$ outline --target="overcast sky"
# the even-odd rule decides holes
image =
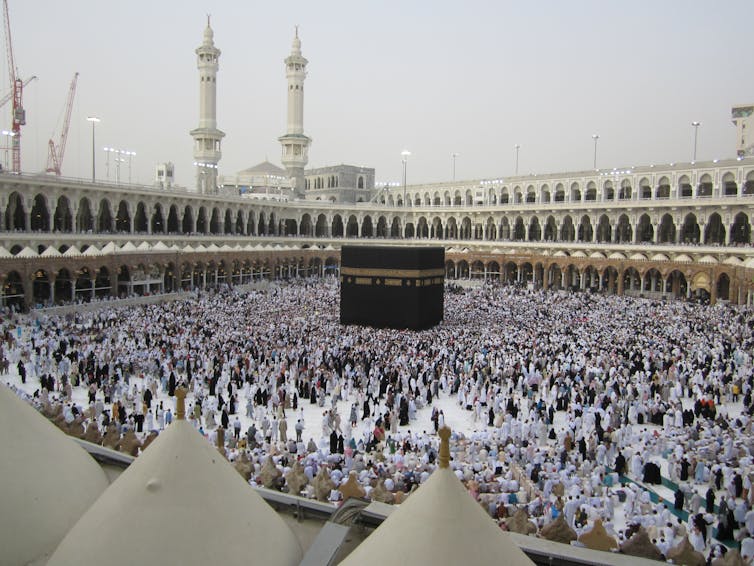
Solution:
[[[347,0],[264,2],[197,1],[9,0],[15,59],[20,77],[39,76],[24,92],[27,121],[22,140],[22,170],[32,172],[45,169],[48,138],[59,136],[68,88],[75,71],[80,73],[63,169],[65,177],[91,177],[91,127],[85,117],[96,114],[102,121],[96,128],[97,178],[105,178],[105,145],[135,151],[132,180],[151,184],[157,162],[174,161],[178,184],[194,185],[191,129],[198,125],[198,88],[195,49],[201,43],[207,13],[211,13],[216,45],[222,51],[218,81],[218,127],[225,132],[220,174],[232,174],[266,159],[280,165],[279,136],[286,132],[286,85],[283,59],[289,54],[295,25],[299,24],[303,55],[309,60],[304,117],[306,134],[312,138],[309,168],[344,163],[374,167],[378,181],[401,180],[401,150],[409,149],[408,183],[451,181],[451,154],[456,152],[457,179],[505,177],[514,174],[515,144],[520,144],[520,174],[583,170],[593,166],[593,133],[598,133],[598,167],[616,167],[690,161],[693,150],[693,121],[699,121],[698,160],[735,156],[734,128],[730,121],[730,106],[754,101],[751,30],[754,14],[753,0],[660,0],[444,1]],[[10,128],[9,103],[2,110],[0,126]],[[7,62],[1,57],[1,84],[8,84]]]

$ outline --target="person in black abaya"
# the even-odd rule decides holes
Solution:
[[[679,488],[675,493],[674,498],[674,509],[681,511],[683,508],[685,497],[683,491]]]
[[[333,430],[330,435],[330,454],[334,454],[338,452],[338,437],[337,432]]]
[[[681,461],[680,466],[681,467],[680,474],[680,481],[688,481],[689,473],[690,463],[686,457],[684,456]]]

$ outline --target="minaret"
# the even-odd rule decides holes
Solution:
[[[295,180],[294,191],[296,196],[303,197],[305,184],[304,173],[304,168],[308,162],[308,147],[312,140],[303,133],[304,83],[306,76],[306,66],[308,62],[301,54],[301,42],[298,36],[298,27],[296,27],[291,53],[285,60],[288,85],[287,130],[285,135],[279,138],[282,146],[282,157],[281,161],[289,176]]]
[[[219,66],[218,62],[221,51],[215,47],[213,39],[213,32],[210,26],[210,20],[208,15],[203,44],[195,50],[200,79],[199,88],[199,126],[189,133],[194,139],[194,156],[197,180],[196,184],[199,194],[215,194],[217,190],[217,169],[218,163],[221,158],[221,140],[226,134],[217,128],[216,111],[216,77]]]

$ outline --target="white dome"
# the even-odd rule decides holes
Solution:
[[[129,467],[95,503],[63,540],[47,565],[106,564],[114,566],[163,562],[185,566],[214,564],[233,565],[263,564],[273,566],[291,566],[299,564],[303,555],[297,538],[283,521],[187,420],[175,420]]]
[[[383,523],[342,562],[340,566],[382,566],[390,564],[410,564],[414,566],[449,564],[471,566],[475,565],[530,566],[534,564],[471,496],[452,470],[441,463],[426,482],[391,514]]]
[[[20,399],[4,385],[0,385],[0,445],[3,455],[0,459],[0,510],[0,546],[3,564],[43,564],[69,530],[108,486],[107,477],[99,465],[78,445],[33,408]]]

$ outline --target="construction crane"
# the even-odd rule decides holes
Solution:
[[[21,155],[20,150],[21,126],[26,125],[25,115],[22,100],[24,81],[17,77],[17,71],[13,55],[11,33],[8,4],[8,0],[3,0],[4,14],[4,24],[6,43],[6,50],[8,62],[8,70],[10,79],[11,95],[13,103],[12,108],[12,140],[11,144],[12,162],[11,172],[15,173],[21,173]]]
[[[5,95],[0,99],[0,107],[4,106],[13,96],[13,89]],[[30,77],[23,81],[23,85],[24,89],[31,81],[38,79],[36,75]]]
[[[46,172],[60,176],[70,122],[72,109],[76,88],[77,80],[79,73],[76,71],[70,85],[63,124],[60,136],[60,140],[57,146],[51,137],[48,143],[48,156]]]

